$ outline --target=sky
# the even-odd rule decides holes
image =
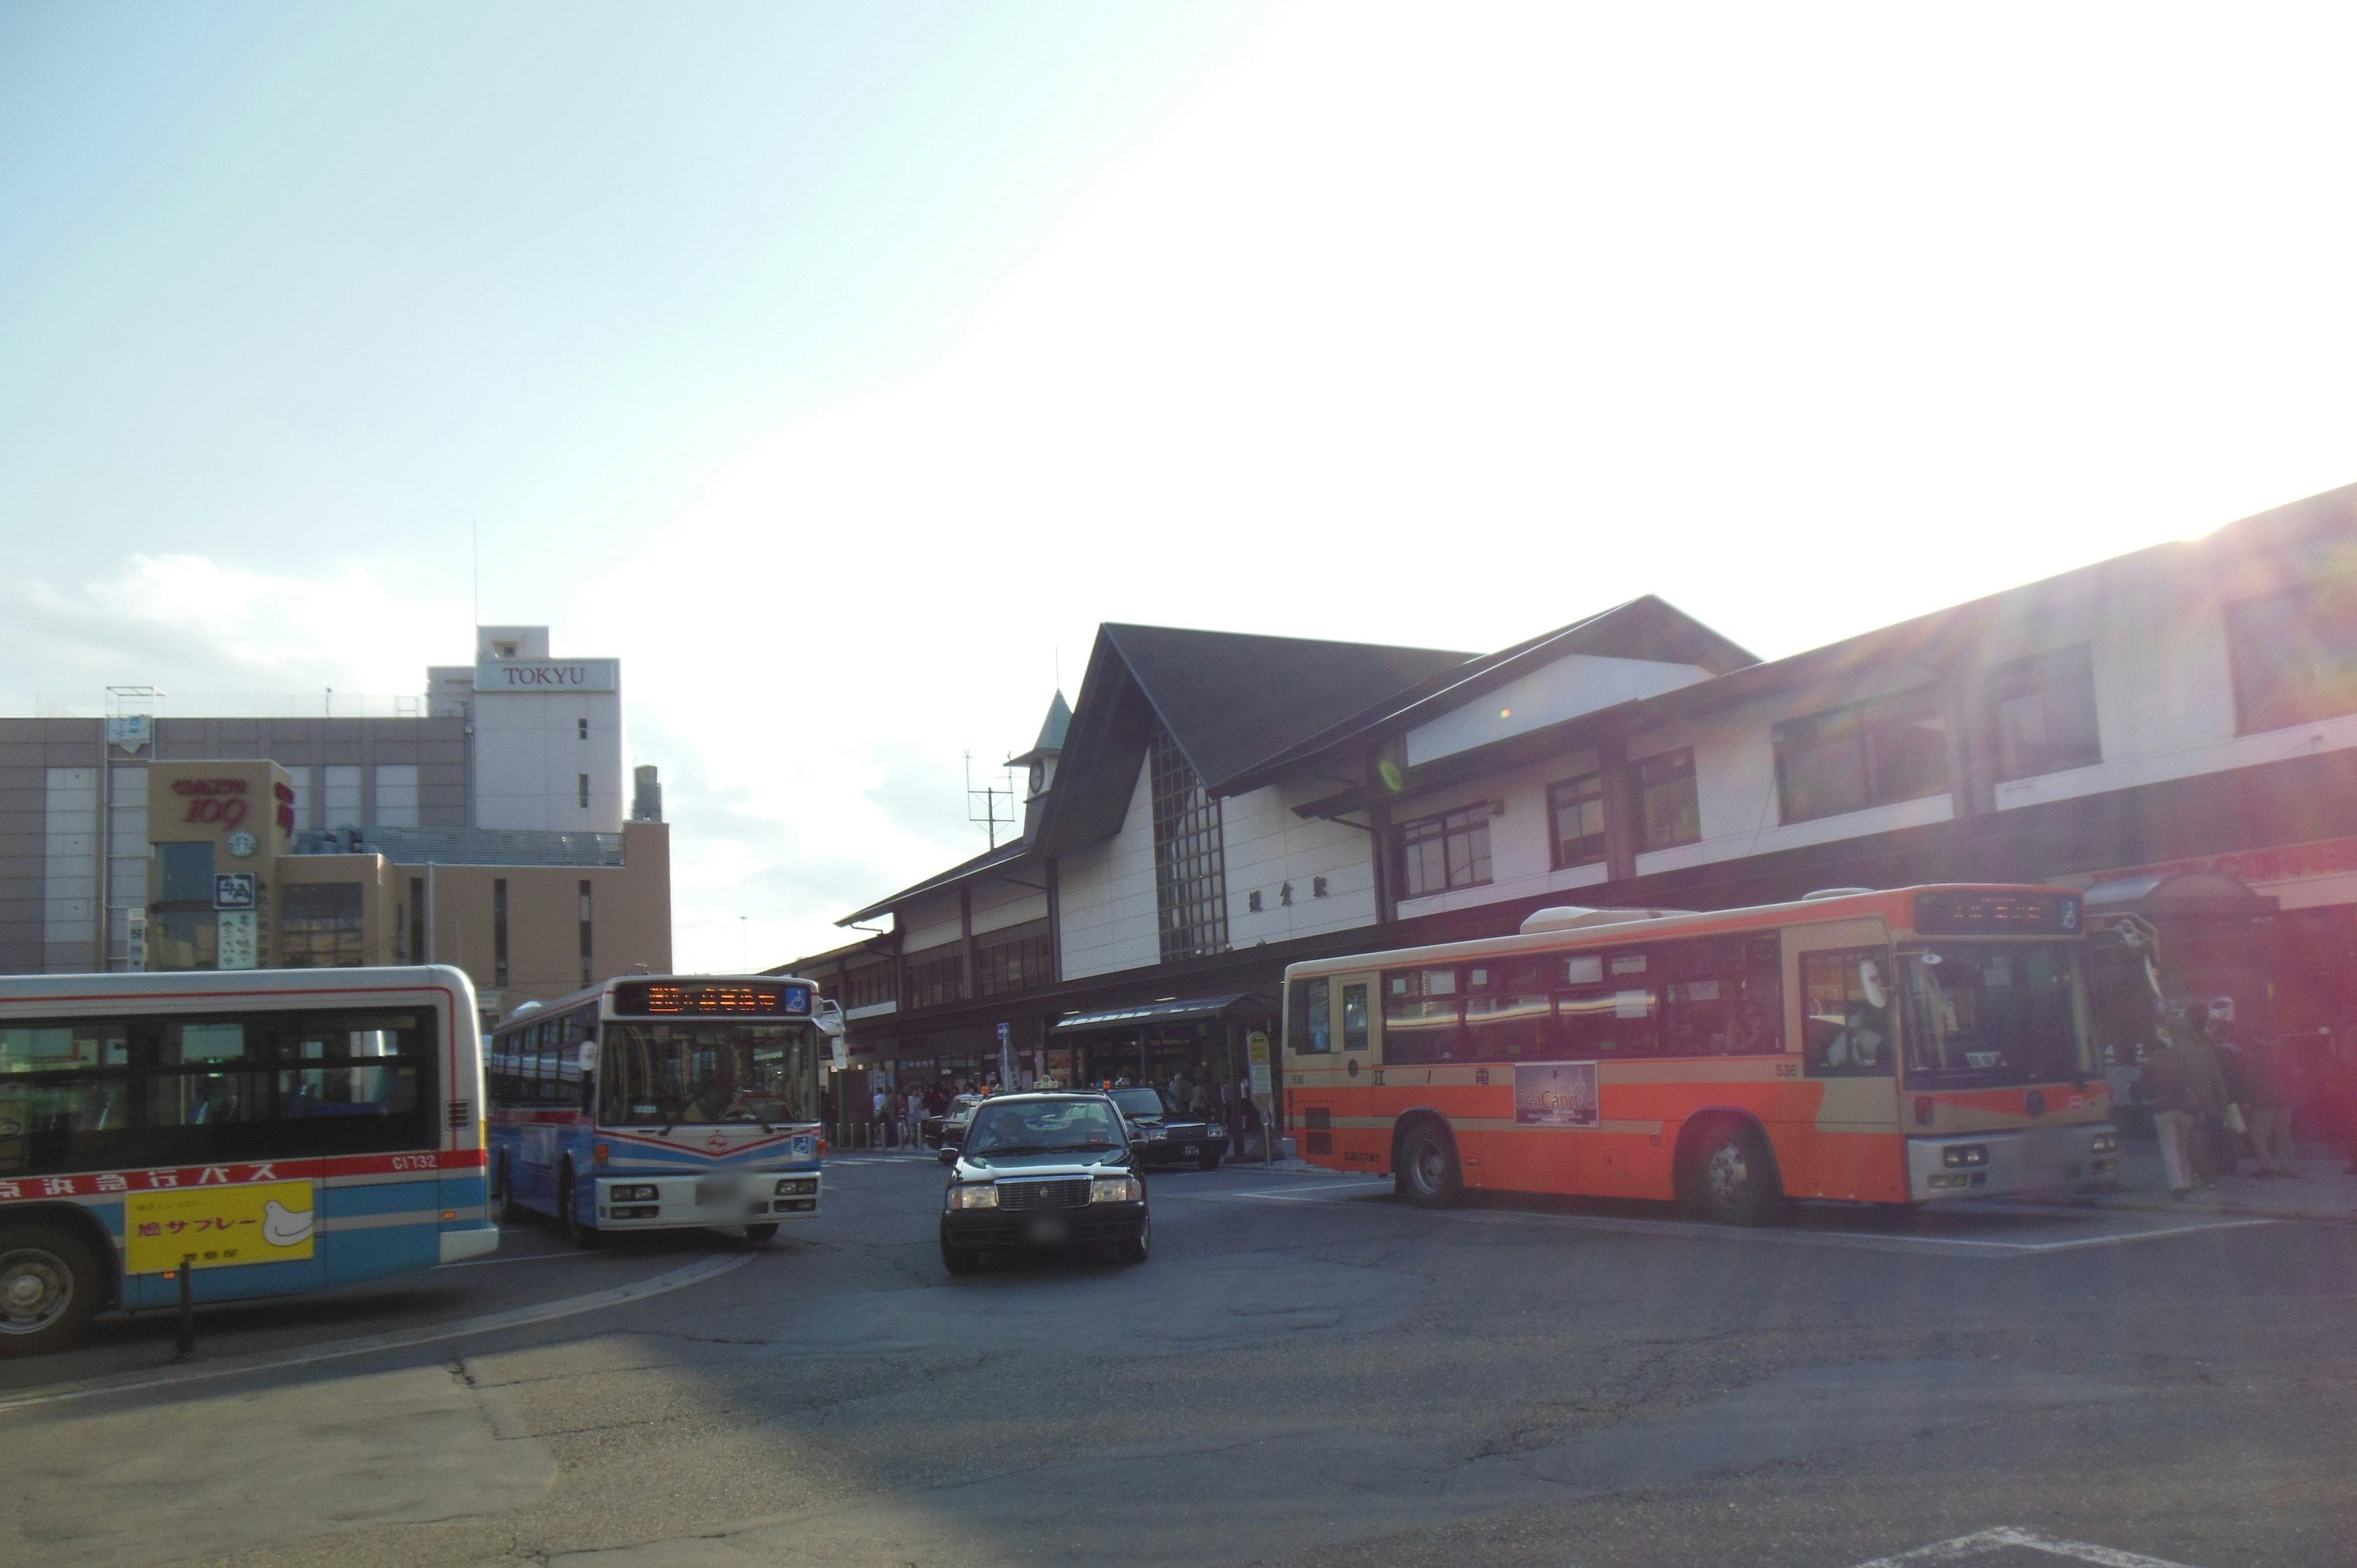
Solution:
[[[663,769],[682,968],[768,965],[838,944],[835,917],[985,847],[963,781],[1029,745],[1054,689],[1077,683],[1098,622],[1114,619],[1485,651],[1651,591],[1770,658],[2357,481],[2357,216],[2346,93],[2357,24],[2348,8],[1227,3],[173,5],[0,2],[0,713],[95,711],[110,682],[164,686],[166,714],[419,692],[426,663],[464,661],[471,621],[549,624],[557,652],[621,658],[631,758]]]

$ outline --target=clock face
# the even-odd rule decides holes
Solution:
[[[252,856],[257,848],[257,841],[252,832],[241,830],[229,834],[227,841],[227,848],[232,856],[241,858]]]

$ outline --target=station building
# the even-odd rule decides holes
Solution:
[[[2185,995],[2233,995],[2242,1036],[2315,1044],[2357,1019],[2357,494],[2352,486],[2229,525],[1767,662],[1653,596],[1609,608],[1487,654],[1118,625],[1102,626],[1068,722],[1060,698],[1034,747],[1023,837],[845,915],[886,931],[796,961],[845,1007],[853,1063],[893,1082],[1017,1073],[1241,1076],[1240,1041],[1274,1027],[1283,966],[1297,959],[1502,934],[1545,905],[1710,908],[1770,902],[1828,887],[2005,879],[2084,888],[2091,914],[2144,920],[2160,934],[2165,984]]]
[[[619,661],[551,657],[545,627],[480,627],[474,664],[435,668],[409,713],[385,717],[179,717],[143,710],[90,718],[0,718],[0,972],[23,972],[325,966],[443,961],[467,970],[490,1018],[616,972],[671,967],[670,847],[654,768],[640,767],[627,812]]]

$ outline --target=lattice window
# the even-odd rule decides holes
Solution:
[[[1166,731],[1157,727],[1149,749],[1160,956],[1164,961],[1225,951],[1228,947],[1222,803],[1207,794],[1198,776]]]

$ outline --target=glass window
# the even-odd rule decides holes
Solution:
[[[1332,1050],[1330,996],[1331,982],[1323,976],[1292,982],[1292,1015],[1289,1022],[1287,1048],[1296,1054],[1326,1054]]]
[[[119,1023],[76,1022],[51,1026],[0,1026],[0,1074],[63,1070],[94,1067],[115,1068],[128,1066],[129,1057],[124,1026]]]
[[[1455,967],[1440,967],[1385,972],[1383,976],[1384,1058],[1386,1064],[1431,1062],[1457,1059],[1462,1026],[1462,999]]]
[[[364,931],[364,889],[357,881],[288,885],[281,889],[280,918],[281,968],[359,967],[365,960]]]
[[[2012,661],[1990,671],[1993,727],[1999,780],[2022,779],[2096,764],[2102,758],[2089,650],[2084,644]]]
[[[2093,1072],[2072,949],[2061,943],[2028,943],[2004,946],[1961,944],[1903,955],[1901,961],[1906,985],[1907,1066],[1910,1087],[1980,1088],[2081,1079]]]
[[[2227,607],[2226,620],[2240,731],[2251,733],[2357,712],[2357,574],[2316,580]]]
[[[1895,1054],[1890,1012],[1891,964],[1886,950],[1869,949],[1805,953],[1802,957],[1805,1071],[1812,1077],[1892,1075]]]
[[[963,943],[953,941],[906,954],[903,965],[909,1006],[912,1008],[946,1005],[963,998],[965,972]]]
[[[1157,725],[1150,737],[1149,762],[1153,837],[1156,859],[1157,925],[1160,955],[1164,962],[1227,950],[1228,941],[1222,800],[1209,794],[1189,760],[1168,733]]]
[[[1563,986],[1554,994],[1560,1054],[1572,1058],[1614,1058],[1653,1053],[1660,1046],[1658,995],[1645,979],[1645,961],[1642,954],[1615,954],[1609,961],[1592,954],[1564,961]]]
[[[1948,787],[1945,712],[1938,689],[1923,688],[1781,723],[1773,733],[1781,820],[1789,824],[1944,792]]]
[[[1119,1115],[1101,1098],[994,1103],[987,1101],[976,1112],[963,1148],[966,1155],[1124,1148],[1128,1145]]]
[[[1555,1037],[1550,983],[1559,962],[1545,958],[1528,958],[1472,966],[1467,972],[1467,994],[1462,1056],[1476,1060],[1544,1059],[1552,1055]]]
[[[1607,859],[1603,780],[1601,773],[1591,771],[1549,785],[1548,802],[1554,846],[1554,866],[1560,869],[1598,863]]]
[[[214,846],[210,842],[158,843],[156,847],[159,866],[159,900],[164,903],[198,903],[210,909],[213,896]]]
[[[1663,1049],[1682,1055],[1776,1054],[1783,1050],[1780,939],[1771,935],[1673,944],[1661,950],[1664,978]]]
[[[1403,897],[1413,897],[1456,888],[1488,884],[1491,878],[1488,802],[1415,820],[1402,826]]]
[[[1370,1016],[1369,988],[1365,983],[1352,983],[1342,987],[1344,1050],[1349,1051],[1365,1051],[1370,1044]]]
[[[1692,747],[1684,747],[1639,759],[1631,768],[1638,802],[1640,850],[1652,851],[1700,841],[1698,796]]]
[[[608,1024],[599,1058],[603,1122],[617,1125],[673,1125],[683,1123],[815,1122],[819,1119],[817,1051],[811,1026],[702,1022],[679,1024],[617,1023]],[[570,1079],[560,1074],[553,1079],[553,1094],[558,1102],[574,1103],[577,1091],[577,1046]]]
[[[1051,939],[1049,920],[1044,918],[991,933],[980,940],[977,950],[977,993],[982,996],[991,996],[1036,987],[1050,982]]]

